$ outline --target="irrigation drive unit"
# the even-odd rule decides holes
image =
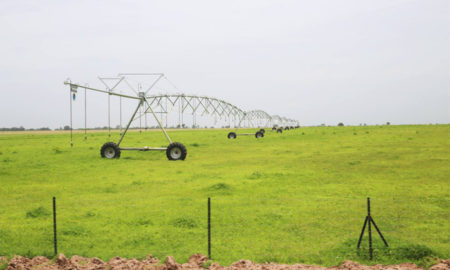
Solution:
[[[124,98],[137,100],[137,106],[120,138],[117,143],[113,142],[106,142],[101,148],[101,157],[111,159],[120,157],[122,151],[128,150],[131,151],[165,151],[168,159],[171,160],[185,160],[187,153],[186,147],[182,144],[178,142],[173,142],[167,133],[148,101],[148,93],[163,76],[165,75],[161,73],[122,73],[115,77],[98,77],[107,88],[107,91],[73,83],[69,80],[65,80],[64,84],[69,85],[70,89],[71,103],[72,101],[72,95],[76,93],[78,88],[84,88],[84,89],[103,93]],[[169,144],[167,147],[120,147],[121,143],[140,108],[144,108],[146,114],[149,110],[150,111],[164,134]],[[135,89],[127,80],[129,76],[148,76],[156,78],[147,90]],[[126,95],[115,91],[118,85],[122,83],[122,82],[137,95],[136,96]],[[115,82],[112,86],[107,84],[111,81]],[[71,112],[71,120],[72,118],[72,110]]]
[[[245,133],[229,132],[227,136],[229,140],[230,139],[236,139],[237,136],[255,136],[255,138],[260,139],[258,138],[263,138],[265,133],[265,129],[259,129],[261,130],[254,132],[256,133]]]
[[[243,112],[241,116],[240,120],[234,132],[229,132],[227,136],[228,139],[236,139],[237,136],[255,136],[255,138],[260,139],[258,138],[263,138],[265,134],[265,130],[266,129],[262,128],[254,133],[238,133],[238,128],[240,128],[243,121],[247,120],[247,121],[251,123],[254,121],[258,121],[260,125],[264,126],[265,127],[270,126],[270,125],[275,119],[267,113],[265,111],[259,110],[252,110],[254,111]]]

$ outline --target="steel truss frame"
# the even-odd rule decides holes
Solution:
[[[165,94],[163,95],[152,95],[147,97],[151,106],[161,114],[168,114],[168,104],[174,107],[179,107],[179,113],[183,114],[188,113],[202,116],[207,115],[221,118],[237,120],[240,123],[236,127],[269,127],[273,125],[284,126],[289,126],[298,125],[298,121],[275,115],[271,116],[267,112],[260,110],[245,111],[242,109],[226,101],[212,97],[181,94]],[[147,111],[145,111],[136,118],[137,119],[144,116]],[[246,125],[242,125],[245,121],[249,121]]]

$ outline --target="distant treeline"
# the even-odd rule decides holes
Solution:
[[[48,127],[34,128],[25,128],[22,126],[18,127],[12,127],[8,128],[4,127],[0,128],[0,131],[51,131],[52,129]],[[201,127],[197,125],[195,126],[189,127],[185,125],[180,126],[180,125],[176,126],[170,126],[166,128],[174,129],[178,129],[197,128],[201,128]],[[128,129],[159,129],[159,127],[157,126],[143,127],[139,127],[133,126],[135,127],[131,127]],[[86,128],[89,130],[107,130],[109,129],[106,125],[101,127]],[[53,130],[71,130],[70,126],[65,125],[67,126],[57,128]],[[121,126],[117,126],[115,127],[111,127],[111,129],[115,129],[119,130]],[[74,130],[84,130],[84,128],[74,128]],[[231,126],[222,126],[222,128],[228,128]],[[208,128],[210,127],[205,126],[204,128]],[[211,126],[210,128],[214,128],[216,127]]]
[[[0,127],[0,131],[25,131],[40,130],[38,131],[47,130],[51,130],[51,129],[47,127],[44,127],[33,129],[34,128],[26,129],[25,128],[21,126],[22,127],[18,127],[4,128],[5,127],[1,128]]]
[[[0,131],[31,131],[35,130],[38,131],[53,130],[48,127],[44,127],[33,129],[34,128],[27,129],[22,126],[18,127],[4,128],[0,128]],[[203,127],[198,125],[188,126],[184,124],[180,125],[174,126],[169,126],[165,128],[174,129],[186,129],[190,128],[194,129]],[[132,126],[134,127],[130,127],[130,129],[157,129],[160,127],[156,126],[140,127]],[[109,130],[108,126],[101,126],[103,127],[86,128],[89,130]],[[54,130],[71,130],[70,126],[66,125],[66,126],[57,128]],[[117,127],[111,127],[111,129],[117,129],[117,130],[121,129],[120,125],[115,126]],[[361,126],[367,126],[367,124],[366,123],[362,123],[358,125]],[[229,124],[226,126],[221,126],[221,128],[230,128]],[[212,129],[217,127],[210,126],[212,127],[205,126],[203,128],[211,128]],[[344,126],[344,123],[340,122],[337,126]],[[74,130],[82,130],[85,128],[74,128]],[[386,121],[385,125],[390,125],[391,123]],[[319,126],[326,126],[326,124],[322,124]]]

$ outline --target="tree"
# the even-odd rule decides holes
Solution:
[[[341,122],[337,124],[339,125],[337,126],[343,126],[345,125]]]
[[[72,128],[70,126],[66,125],[64,126],[64,130],[69,130]]]

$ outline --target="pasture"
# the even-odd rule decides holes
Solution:
[[[239,259],[248,259],[259,262],[306,263],[330,266],[349,259],[368,264],[412,261],[424,265],[432,257],[450,258],[450,125],[424,125],[413,126],[306,127],[277,134],[267,131],[265,137],[258,140],[251,136],[230,140],[226,138],[228,130],[184,130],[170,131],[171,138],[186,145],[188,153],[185,161],[168,161],[164,152],[123,152],[120,159],[110,160],[100,158],[99,148],[108,140],[117,141],[119,133],[115,131],[110,140],[105,132],[89,132],[87,142],[81,132],[74,133],[74,147],[70,148],[68,133],[0,133],[0,255],[40,255],[53,256],[52,212],[52,196],[57,199],[58,249],[67,256],[78,255],[107,259],[116,256],[141,258],[150,253],[162,259],[171,254],[180,262],[185,262],[192,253],[207,253],[207,197],[212,199],[212,260],[226,265]],[[366,214],[366,197],[372,199],[372,216],[391,247],[385,249],[374,229],[375,259],[368,261],[366,233],[360,252],[355,248]],[[161,132],[147,131],[128,133],[121,146],[168,146]]]

